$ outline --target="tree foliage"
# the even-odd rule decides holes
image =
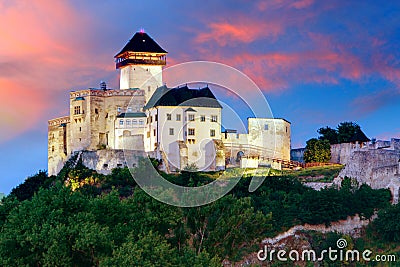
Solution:
[[[374,221],[373,225],[376,229],[377,233],[386,241],[399,242],[400,240],[400,204],[396,204],[396,205],[388,207],[387,209],[381,210],[378,214],[378,218]]]
[[[344,181],[340,190],[330,189],[315,191],[303,185],[294,177],[269,177],[254,193],[249,193],[250,177],[241,179],[231,193],[216,201],[205,206],[193,208],[181,208],[167,205],[152,198],[137,186],[127,169],[115,169],[111,175],[102,176],[80,166],[74,169],[64,170],[63,175],[70,183],[51,183],[51,186],[41,187],[35,194],[33,189],[29,197],[21,201],[13,194],[0,201],[0,266],[197,266],[221,266],[222,259],[228,259],[233,262],[241,260],[247,254],[258,250],[259,240],[286,230],[293,225],[307,223],[315,224],[331,222],[357,213],[368,218],[378,208],[383,208],[391,197],[387,190],[374,190],[364,185],[360,186],[348,179]],[[198,186],[210,182],[211,178],[201,173],[184,172],[180,175],[166,175],[169,181],[186,186]],[[71,187],[71,178],[85,184],[75,187]],[[143,170],[144,166],[139,166],[133,173]]]
[[[315,138],[312,138],[306,142],[306,149],[304,153],[304,161],[308,163],[311,162],[327,162],[331,159],[331,155],[330,144],[328,140],[319,140]]]
[[[28,199],[30,199],[39,189],[40,188],[44,186],[47,187],[49,186],[53,178],[49,178],[46,171],[41,170],[36,174],[26,179],[25,182],[19,185],[11,191],[10,195],[15,196],[18,200],[22,201]]]
[[[348,143],[356,132],[361,130],[360,126],[357,124],[353,122],[343,122],[339,124],[337,128],[338,138],[338,142],[341,143]]]
[[[321,128],[317,131],[320,134],[319,139],[322,140],[328,140],[330,144],[337,144],[338,142],[338,134],[336,129],[333,129],[328,126]]]
[[[328,140],[330,144],[346,143],[350,142],[352,137],[353,137],[356,132],[361,130],[361,128],[357,123],[351,122],[342,122],[336,127],[338,128],[334,129],[328,126],[318,129],[319,137],[318,139],[323,140]]]

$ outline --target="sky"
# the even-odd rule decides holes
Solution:
[[[346,1],[287,0],[252,1],[239,0],[231,1],[194,1],[72,0],[68,1],[46,0],[31,1],[27,0],[0,0],[0,192],[7,193],[27,177],[47,168],[47,120],[68,114],[68,91],[97,87],[100,81],[106,81],[110,87],[118,88],[118,72],[115,68],[113,57],[139,29],[143,29],[168,51],[167,66],[189,61],[202,60],[218,62],[234,67],[250,77],[263,92],[275,117],[285,118],[292,123],[292,148],[303,147],[308,139],[317,136],[317,129],[324,126],[336,127],[341,121],[354,121],[360,125],[368,137],[380,139],[400,138],[400,56],[400,1]]]

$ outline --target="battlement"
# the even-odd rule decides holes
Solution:
[[[110,89],[106,90],[96,89],[83,89],[85,90],[74,91],[70,92],[70,99],[73,99],[78,97],[95,96],[105,97],[118,96],[144,96],[144,91],[139,89],[121,90],[116,90]]]
[[[61,117],[49,120],[48,122],[48,126],[60,126],[61,124],[65,124],[70,123],[70,117],[68,116],[63,116],[65,117]]]

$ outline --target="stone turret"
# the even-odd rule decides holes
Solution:
[[[163,85],[162,78],[162,67],[166,65],[166,56],[167,52],[151,38],[148,34],[142,31],[136,33],[120,52],[115,56],[116,68],[120,70],[120,89],[131,89],[136,88],[144,90],[145,94],[146,102],[150,99],[156,88]]]

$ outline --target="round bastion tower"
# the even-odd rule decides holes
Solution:
[[[148,34],[142,30],[134,34],[134,35],[121,51],[115,56],[116,68],[120,70],[120,89],[139,89],[144,90],[146,102],[150,99],[156,88],[163,85],[162,76],[162,69],[166,64],[166,56],[167,52],[156,43]]]

